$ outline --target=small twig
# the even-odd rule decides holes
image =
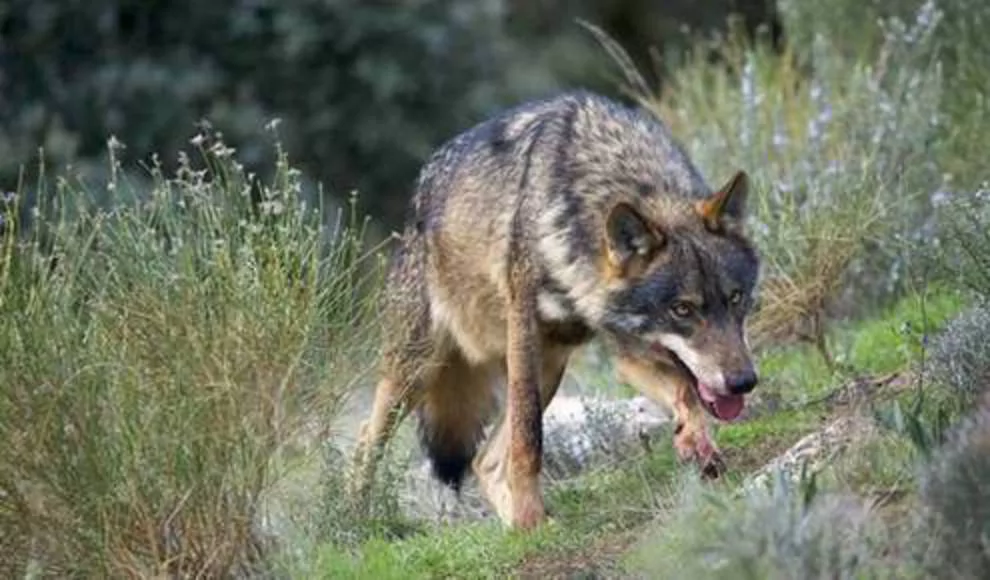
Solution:
[[[599,27],[581,18],[576,18],[576,23],[590,32],[620,69],[630,86],[628,92],[638,100],[647,99],[652,93],[646,80],[637,68],[632,59],[620,44]]]
[[[876,507],[881,507],[897,501],[902,498],[908,495],[908,490],[903,487],[896,486],[886,489],[879,489],[874,491],[875,499],[872,504]]]

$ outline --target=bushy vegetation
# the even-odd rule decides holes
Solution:
[[[83,185],[59,178],[58,195],[50,206],[38,208],[34,229],[21,235],[17,221],[9,221],[0,242],[0,445],[0,569],[4,577],[23,577],[27,569],[58,576],[104,577],[173,575],[214,577],[262,569],[271,546],[263,521],[265,492],[284,475],[302,432],[324,433],[368,359],[378,263],[365,260],[361,227],[350,219],[327,220],[317,208],[300,203],[298,174],[279,153],[271,183],[254,182],[215,135],[203,135],[197,155],[186,156],[174,176],[151,169],[153,188],[144,195],[117,178],[110,181],[113,210],[97,209]],[[110,171],[117,176],[121,169],[115,159]]]
[[[990,563],[990,465],[990,412],[985,406],[965,419],[945,444],[936,460],[924,471],[921,488],[922,524],[919,537],[928,541],[918,543],[923,547],[921,555],[929,578],[977,578],[984,575]]]
[[[979,396],[990,387],[990,346],[986,339],[987,330],[990,326],[990,310],[985,304],[971,308],[952,321],[933,341],[928,364],[931,380],[950,388],[969,404],[975,403]]]
[[[436,145],[495,109],[558,88],[561,82],[593,83],[605,92],[614,88],[602,74],[604,60],[572,20],[576,15],[602,22],[635,44],[637,55],[646,59],[648,44],[674,47],[688,37],[673,33],[684,22],[703,30],[721,29],[730,10],[745,12],[750,29],[772,16],[766,0],[742,4],[726,1],[699,10],[689,5],[658,5],[637,0],[584,0],[563,6],[548,2],[429,0],[382,4],[348,0],[233,0],[138,3],[110,0],[67,3],[56,0],[13,0],[0,9],[0,60],[5,74],[0,81],[0,109],[5,111],[4,131],[0,137],[0,189],[14,190],[22,169],[33,174],[38,148],[43,148],[50,168],[71,163],[97,180],[106,178],[103,141],[111,133],[127,144],[125,171],[156,153],[170,172],[195,122],[207,117],[240,152],[241,161],[255,172],[269,171],[272,153],[261,129],[272,117],[282,118],[282,142],[304,173],[307,185],[323,183],[328,197],[340,204],[353,189],[361,192],[361,206],[387,228],[397,228],[417,167]]]
[[[340,202],[353,188],[364,192],[364,208],[391,225],[402,215],[402,204],[392,202],[405,195],[418,164],[436,144],[458,128],[475,121],[485,112],[530,92],[506,81],[510,65],[524,60],[504,32],[502,2],[461,3],[442,0],[377,6],[355,1],[267,1],[175,2],[141,5],[111,0],[66,5],[60,2],[14,2],[0,14],[6,59],[2,107],[13,114],[0,142],[0,181],[12,190],[21,165],[32,168],[39,145],[52,165],[73,162],[101,178],[105,164],[101,156],[106,135],[115,134],[128,145],[127,159],[135,164],[156,153],[170,170],[195,123],[206,117],[225,134],[225,141],[240,150],[240,159],[253,171],[269,171],[271,151],[261,129],[273,117],[283,118],[282,142],[305,173],[307,184],[324,183]]]
[[[640,95],[643,103],[670,124],[711,181],[723,180],[736,168],[745,168],[753,178],[751,230],[766,259],[761,308],[750,329],[756,342],[795,337],[812,340],[830,363],[832,358],[825,341],[825,323],[832,314],[861,314],[901,291],[910,283],[909,242],[919,237],[931,208],[930,196],[942,178],[937,164],[933,162],[931,144],[941,127],[942,68],[932,58],[940,15],[929,3],[909,22],[893,19],[880,23],[884,32],[878,51],[869,58],[849,58],[842,52],[842,35],[816,35],[809,46],[789,47],[780,55],[765,45],[736,40],[719,47],[729,68],[706,66],[701,52],[693,64],[677,70],[662,96]]]
[[[935,216],[939,236],[931,239],[932,249],[927,266],[933,273],[954,282],[985,301],[990,299],[990,261],[987,256],[990,251],[990,184],[985,182],[973,191],[957,190],[950,181],[938,192],[939,202]]]
[[[750,490],[740,497],[701,491],[687,483],[683,497],[656,538],[647,538],[633,560],[636,566],[653,577],[693,579],[723,579],[780,580],[795,578],[821,578],[844,579],[872,577],[889,563],[882,560],[880,539],[882,532],[871,517],[869,506],[858,497],[835,494],[816,495],[810,481],[791,482],[782,472],[766,486]]]

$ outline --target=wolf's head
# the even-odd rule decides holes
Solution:
[[[605,268],[609,282],[608,304],[602,326],[629,348],[633,348],[654,359],[671,361],[693,377],[699,398],[712,415],[725,421],[738,417],[744,405],[744,396],[755,388],[758,378],[744,334],[744,321],[752,305],[759,267],[758,254],[744,236],[743,223],[748,184],[746,173],[738,172],[726,185],[707,198],[698,201],[674,200],[660,210],[645,211],[622,201],[609,208],[604,227]]]

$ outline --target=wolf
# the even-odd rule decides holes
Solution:
[[[419,173],[385,281],[380,374],[370,415],[360,426],[351,493],[366,499],[375,468],[394,429],[411,413],[417,414],[419,437],[438,479],[458,491],[469,468],[476,476],[482,493],[506,527],[529,530],[548,518],[541,490],[542,413],[554,396],[573,352],[597,337],[612,346],[620,377],[678,413],[676,446],[681,457],[696,457],[708,471],[719,471],[720,459],[708,433],[706,414],[724,422],[738,417],[758,378],[744,331],[759,277],[759,256],[744,227],[748,180],[746,172],[737,169],[721,188],[712,189],[662,122],[648,112],[581,89],[518,104],[453,137],[430,156]],[[486,439],[485,432],[501,407],[497,424]],[[504,405],[495,404],[501,386]]]

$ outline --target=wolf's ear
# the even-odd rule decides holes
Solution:
[[[634,207],[627,203],[621,202],[611,208],[606,219],[605,233],[607,245],[607,253],[609,264],[621,274],[629,274],[633,265],[646,266],[663,244],[663,237]]]
[[[747,173],[740,170],[719,190],[706,199],[698,202],[697,210],[708,226],[714,229],[720,226],[724,218],[741,221],[744,216],[749,187],[749,181]]]

